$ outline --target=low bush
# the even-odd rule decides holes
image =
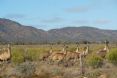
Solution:
[[[35,70],[35,64],[34,64],[30,62],[25,62],[21,64],[16,66],[13,71],[15,73],[12,73],[21,78],[30,78],[35,75],[36,68]]]
[[[20,64],[20,63],[24,62],[24,50],[21,48],[13,48],[12,51],[12,59],[11,57],[12,62],[16,64]]]
[[[101,75],[102,72],[98,70],[94,70],[94,71],[87,72],[85,75],[86,77],[91,78],[96,78]]]
[[[27,60],[34,61],[38,61],[40,59],[41,53],[42,55],[45,51],[38,48],[28,48],[26,53],[25,56],[29,59]]]
[[[93,55],[88,56],[86,60],[86,62],[88,65],[89,66],[94,67],[92,68],[97,68],[102,66],[103,64],[103,59],[102,58],[98,56],[93,54]]]

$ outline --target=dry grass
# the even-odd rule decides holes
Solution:
[[[79,60],[75,65],[71,66],[65,67],[66,66],[62,64],[60,65],[59,66],[53,63],[52,64],[47,61],[41,61],[40,59],[43,54],[47,52],[49,52],[50,48],[50,45],[13,45],[12,48],[12,58],[11,63],[4,65],[2,65],[1,64],[0,69],[4,68],[4,70],[1,70],[0,73],[0,78],[17,78],[19,77],[15,75],[17,74],[13,74],[13,70],[19,65],[27,61],[25,61],[26,56],[30,62],[35,64],[36,71],[35,71],[33,76],[30,78],[82,78],[82,77],[80,73]],[[109,78],[116,78],[117,76],[117,67],[111,64],[106,61],[105,60],[104,66],[103,64],[102,68],[98,68],[94,69],[89,68],[88,65],[84,65],[85,67],[85,72],[84,76],[88,77],[89,78],[98,78],[99,76],[104,74],[105,76],[105,72],[108,77]],[[103,48],[104,44],[92,44],[89,46],[90,52],[90,54],[89,55],[93,53],[95,54],[98,50]],[[58,51],[62,50],[63,46],[64,45],[53,45],[52,48],[53,46],[53,51]],[[68,46],[68,50],[72,52],[73,51],[75,51],[76,47],[76,45],[74,44],[69,44]],[[81,51],[82,51],[84,46],[87,46],[82,44],[79,46],[80,50]],[[115,45],[111,44],[110,46],[112,46],[109,48],[113,49],[111,48],[116,48]],[[25,52],[25,50],[27,47],[27,52]],[[6,47],[2,45],[1,45],[1,47]],[[69,62],[70,64],[72,63],[70,62]]]

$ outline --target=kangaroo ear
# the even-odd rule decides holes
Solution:
[[[8,49],[10,46],[10,44],[8,44]]]
[[[51,45],[49,53],[52,53],[52,47]]]

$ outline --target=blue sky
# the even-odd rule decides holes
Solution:
[[[1,18],[5,18],[17,21],[22,24],[25,25],[30,25],[35,27],[38,28],[46,30],[55,28],[59,28],[69,26],[89,26],[101,28],[106,29],[117,29],[117,0],[0,0],[0,16]]]

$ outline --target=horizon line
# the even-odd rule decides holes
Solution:
[[[73,28],[86,27],[98,29],[103,30],[117,30],[117,29],[113,29],[107,28],[108,29],[97,27],[85,25],[81,25],[77,26],[77,25],[72,26],[72,25],[67,26],[59,25],[55,28],[45,29],[37,27],[34,26],[40,26],[42,25],[30,25],[26,24],[28,25],[24,24],[23,24],[18,21],[12,19],[6,18],[0,18],[1,19],[9,20],[13,22],[15,22],[23,26],[25,26],[29,27],[27,26],[32,27],[38,29],[40,29],[46,31],[57,29],[69,28]],[[47,26],[48,25],[44,25],[42,26]],[[59,26],[63,26],[64,27],[59,27]]]

